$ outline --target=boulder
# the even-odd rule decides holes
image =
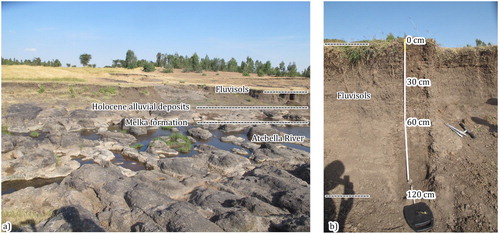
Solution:
[[[276,168],[272,166],[262,166],[256,168],[239,178],[235,177],[228,180],[225,184],[236,189],[249,196],[256,197],[265,202],[274,205],[274,206],[287,209],[291,213],[299,212],[298,213],[309,215],[310,203],[309,186],[307,183],[284,170]]]
[[[310,232],[310,218],[309,216],[301,215],[296,215],[296,216],[282,220],[280,223],[274,224],[272,225],[271,230],[271,231],[280,232]]]
[[[63,107],[59,107],[55,108],[48,108],[43,110],[38,114],[37,118],[58,118],[65,117],[68,113],[67,109]]]
[[[218,226],[206,218],[202,216],[196,207],[186,202],[177,202],[164,209],[154,213],[153,218],[158,223],[166,224],[167,231],[172,232],[222,232],[223,230]]]
[[[231,135],[229,136],[221,137],[221,141],[224,142],[228,142],[238,146],[242,144],[242,143],[246,141],[247,140],[241,137],[237,137],[233,135]]]
[[[263,113],[266,117],[271,119],[274,120],[279,120],[283,119],[283,116],[289,112],[286,110],[264,110]]]
[[[248,141],[247,141],[243,143],[242,142],[241,147],[254,150],[259,148],[262,147],[258,144],[253,143]]]
[[[296,114],[287,114],[282,117],[290,121],[306,121],[306,120],[303,116]]]
[[[11,151],[15,149],[14,143],[12,137],[8,136],[10,135],[2,134],[2,144],[1,142],[2,147],[1,152],[4,153]]]
[[[248,152],[247,151],[243,149],[233,148],[231,151],[234,153],[245,156],[246,155],[248,155]]]
[[[258,231],[256,226],[258,225],[258,218],[250,214],[249,212],[243,210],[241,211],[230,211],[226,213],[218,215],[212,218],[215,223],[225,231],[230,232],[243,232]]]
[[[203,162],[197,158],[189,157],[179,157],[175,158],[167,158],[159,160],[158,164],[161,171],[166,174],[175,177],[183,177],[183,178],[192,176],[200,178],[204,177],[208,172],[208,168],[205,161]]]
[[[280,144],[274,143],[263,143],[260,148],[254,150],[252,155],[248,158],[258,163],[269,162],[269,161],[276,162],[281,162],[285,164],[292,165],[300,164],[309,163],[309,154],[308,152],[292,148]],[[281,165],[282,168],[289,167],[287,166]]]
[[[100,165],[107,165],[107,162],[109,162],[115,158],[114,154],[106,148],[103,146],[99,146],[95,147],[85,147],[81,150],[80,155],[85,157],[87,159],[91,159],[96,163]]]
[[[270,136],[274,134],[280,134],[280,131],[271,127],[272,126],[266,125],[259,125],[251,128],[250,129],[247,135],[249,139],[252,139],[253,135],[262,135],[266,134],[266,135]]]
[[[36,231],[49,232],[103,232],[105,231],[103,227],[99,225],[99,222],[93,213],[78,205],[74,205],[72,206],[66,206],[54,211],[54,215],[45,222],[41,228]]]
[[[88,110],[79,109],[75,110],[70,113],[70,117],[74,119],[77,118],[85,119],[89,119],[96,118],[97,116],[96,112],[89,110]]]
[[[145,135],[147,134],[147,128],[145,127],[140,127],[132,126],[134,127],[130,127],[129,132],[134,135],[136,136]]]
[[[208,139],[213,136],[212,135],[209,130],[207,130],[197,127],[199,128],[192,128],[188,130],[188,133],[189,135],[199,139],[205,140],[209,140]]]
[[[42,110],[42,108],[38,106],[31,104],[13,104],[8,107],[6,112],[7,112],[6,116],[4,116],[8,119],[14,119],[31,120],[35,119]]]
[[[129,145],[136,141],[137,139],[133,136],[129,134],[118,132],[112,132],[107,131],[99,133],[102,137],[102,140],[105,142],[114,142],[119,143],[123,145]]]
[[[244,131],[252,125],[233,124],[224,124],[219,127],[219,131],[220,130],[224,132],[240,132]]]
[[[145,163],[147,160],[147,156],[143,154],[140,154],[137,149],[132,148],[128,147],[124,147],[121,152],[122,156],[137,161],[141,163]]]
[[[230,201],[238,200],[242,197],[229,192],[224,191],[220,191],[209,188],[204,188],[200,187],[191,192],[189,200],[190,203],[211,211],[217,215],[222,214],[235,209],[229,205]]]
[[[162,140],[158,139],[151,142],[150,143],[148,147],[147,152],[157,155],[166,156],[176,156],[179,154],[178,151],[175,150],[171,148]]]

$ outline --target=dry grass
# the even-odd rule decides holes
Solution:
[[[90,79],[96,77],[111,77],[110,73],[116,73],[121,72],[125,73],[128,71],[126,69],[122,69],[126,71],[120,71],[114,68],[106,68],[72,67],[45,67],[39,66],[17,65],[2,65],[2,78],[15,79],[42,79],[65,78],[71,78]]]
[[[20,209],[6,210],[2,209],[2,223],[6,223],[4,222],[9,221],[15,226],[20,226],[25,225],[31,223],[38,224],[38,223],[51,217],[52,213],[52,210],[45,210],[40,212],[36,211]]]
[[[163,73],[160,68],[153,72],[143,72],[140,67],[135,69],[115,68],[50,67],[19,65],[2,65],[2,81],[36,83],[45,82],[68,83],[87,83],[104,85],[137,86],[148,86],[173,84],[194,85],[205,85],[209,86],[222,85],[233,85],[238,86],[245,85],[255,89],[270,89],[281,90],[285,89],[300,90],[309,89],[309,79],[301,77],[268,77],[270,76],[259,77],[255,74],[250,74],[250,76],[244,76],[240,73],[232,72],[218,72],[206,71],[203,73],[183,73],[181,69],[174,69],[174,73]]]

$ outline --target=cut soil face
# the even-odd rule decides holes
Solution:
[[[429,88],[407,87],[407,117],[432,120],[431,128],[416,127],[408,129],[408,136],[410,175],[415,189],[436,192],[436,200],[421,200],[429,205],[433,212],[435,221],[433,231],[497,232],[497,47],[451,48],[439,48],[434,41],[429,40],[426,46],[408,46],[407,57],[407,77],[427,78],[433,82]],[[375,43],[368,47],[325,48],[325,194],[342,194],[350,190],[358,194],[370,194],[370,199],[325,199],[325,231],[327,222],[336,220],[344,223],[343,231],[356,232],[412,231],[407,225],[403,216],[403,207],[412,203],[404,198],[409,186],[406,180],[403,114],[403,41]],[[357,101],[337,100],[336,95],[338,91],[362,93],[366,91],[372,94],[371,100]],[[476,135],[476,140],[469,137],[460,138],[444,124],[449,123],[460,129],[459,122],[464,122],[466,127]],[[348,55],[355,52],[361,55],[359,60],[350,59]]]

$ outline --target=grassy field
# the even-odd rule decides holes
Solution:
[[[17,82],[40,83],[50,82],[61,83],[80,83],[110,85],[131,86],[149,86],[173,84],[188,84],[215,86],[216,85],[245,85],[255,89],[271,89],[280,90],[285,89],[300,90],[309,89],[309,79],[301,77],[268,77],[270,76],[258,77],[255,73],[248,76],[244,76],[240,73],[232,72],[219,72],[207,71],[200,73],[184,73],[179,69],[175,69],[173,73],[163,73],[161,68],[153,72],[143,72],[141,68],[132,69],[118,68],[63,67],[50,67],[19,65],[2,65],[2,82]]]

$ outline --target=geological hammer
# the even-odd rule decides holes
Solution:
[[[459,123],[460,126],[464,129],[464,133],[466,133],[470,135],[470,137],[474,139],[475,137],[475,135],[473,133],[466,129],[465,125],[463,123]]]

